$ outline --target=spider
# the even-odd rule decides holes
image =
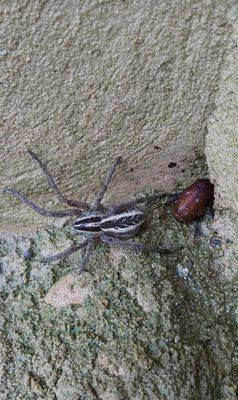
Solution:
[[[45,176],[50,187],[55,193],[59,201],[73,207],[68,209],[57,211],[50,211],[43,208],[34,203],[22,194],[10,188],[5,188],[4,191],[10,194],[35,211],[43,216],[60,218],[70,216],[78,217],[73,224],[75,231],[84,236],[84,240],[80,243],[72,246],[59,254],[47,256],[41,261],[48,262],[62,259],[84,248],[84,253],[79,266],[76,270],[76,274],[80,274],[84,271],[94,246],[101,242],[118,246],[137,251],[152,252],[163,254],[169,254],[179,251],[184,247],[179,245],[171,248],[162,248],[155,246],[141,244],[124,240],[134,236],[140,231],[146,220],[146,213],[138,208],[137,205],[154,201],[167,197],[173,198],[174,194],[160,193],[143,197],[138,197],[133,200],[114,205],[106,206],[101,203],[117,167],[122,162],[122,157],[117,158],[110,168],[100,191],[91,206],[81,201],[69,199],[63,195],[46,167],[43,163],[33,151],[28,150],[29,154],[36,162]]]

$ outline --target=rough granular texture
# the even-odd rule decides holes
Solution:
[[[42,252],[54,253],[68,246],[73,239],[68,228],[42,230],[34,239],[1,239],[1,348],[1,399],[58,399],[62,400],[91,399],[187,399],[236,399],[238,362],[235,341],[237,329],[237,300],[238,296],[235,270],[230,269],[235,264],[231,230],[222,236],[214,236],[214,229],[208,216],[202,226],[203,236],[194,242],[193,226],[179,225],[168,217],[156,211],[152,227],[137,240],[165,244],[181,242],[185,244],[185,250],[177,255],[167,256],[143,256],[139,254],[102,245],[97,247],[86,272],[76,279],[72,271],[79,261],[80,253],[58,264],[44,265],[36,260]]]

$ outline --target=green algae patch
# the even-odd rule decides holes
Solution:
[[[237,288],[233,280],[223,275],[221,267],[227,245],[216,241],[216,246],[211,246],[211,239],[214,235],[213,222],[210,217],[206,217],[202,225],[202,237],[194,238],[194,225],[180,225],[173,220],[170,210],[158,206],[146,231],[134,240],[164,246],[184,244],[183,251],[170,255],[146,255],[100,244],[94,251],[86,272],[79,277],[75,276],[73,271],[80,261],[80,252],[67,259],[51,264],[43,264],[38,261],[42,254],[53,254],[81,239],[73,236],[69,226],[58,229],[53,227],[39,232],[34,239],[7,238],[1,241],[1,354],[2,393],[13,399],[112,399],[136,398],[191,399],[234,398],[237,362],[235,356],[235,333],[237,329],[236,310]],[[58,294],[58,304],[45,300],[54,289]],[[66,302],[61,293],[68,289]]]

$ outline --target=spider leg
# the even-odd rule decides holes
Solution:
[[[44,216],[55,217],[60,217],[73,216],[77,216],[81,215],[82,212],[78,209],[69,209],[57,211],[48,211],[34,203],[30,200],[20,193],[10,188],[5,188],[3,191],[12,195],[38,213]]]
[[[97,209],[101,202],[104,196],[105,192],[106,192],[111,181],[113,175],[118,165],[122,163],[122,158],[123,157],[119,156],[112,165],[108,172],[108,173],[104,182],[102,186],[102,190],[101,191],[96,198],[92,206],[92,209],[95,210]]]
[[[78,275],[80,275],[85,269],[87,263],[89,259],[93,248],[95,244],[93,241],[93,240],[87,242],[87,247],[82,259],[79,266],[76,270],[75,273]]]
[[[142,196],[134,198],[136,199],[129,200],[129,201],[117,204],[110,207],[108,207],[114,211],[118,211],[127,207],[132,207],[139,204],[148,203],[155,203],[160,200],[167,197],[168,199],[165,204],[169,204],[176,199],[178,194],[176,193],[155,193],[154,195]]]
[[[44,164],[38,157],[34,152],[29,149],[28,148],[28,152],[32,158],[36,161],[38,165],[46,177],[49,186],[53,189],[57,196],[58,200],[70,206],[74,207],[88,210],[89,206],[85,203],[75,200],[73,200],[69,199],[62,194],[55,181]]]
[[[183,246],[181,245],[169,248],[165,248],[154,246],[149,245],[145,245],[137,243],[125,241],[117,238],[111,237],[102,234],[101,238],[103,242],[114,245],[114,244],[119,247],[123,247],[131,250],[147,252],[147,253],[152,252],[158,253],[161,254],[171,254],[175,252],[177,252],[183,249]]]
[[[177,199],[179,194],[180,194],[179,192],[175,192],[175,193],[170,194],[167,199],[165,203],[163,204],[166,205],[171,205],[171,203],[172,203]]]
[[[82,248],[86,246],[88,242],[88,239],[87,239],[80,243],[81,244],[74,245],[70,247],[64,251],[55,255],[47,256],[45,257],[40,261],[45,262],[51,262],[57,260],[59,260],[65,258],[78,251]]]

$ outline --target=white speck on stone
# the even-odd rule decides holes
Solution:
[[[200,227],[201,231],[203,235],[207,235],[206,236],[211,234],[211,230],[208,225],[204,222],[203,221]]]
[[[180,264],[177,264],[177,270],[179,277],[183,279],[187,279],[189,271],[188,268],[185,267]]]

